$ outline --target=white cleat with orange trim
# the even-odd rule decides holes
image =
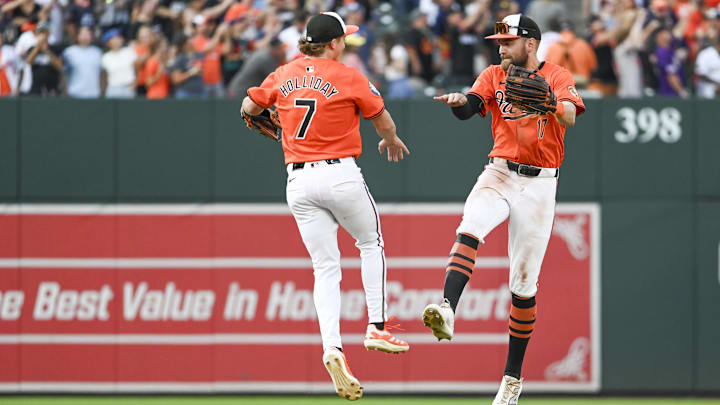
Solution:
[[[341,397],[351,401],[359,400],[363,394],[363,388],[360,384],[359,380],[352,374],[346,359],[344,353],[336,348],[330,348],[324,351],[323,362],[327,370],[330,375],[334,385],[336,393]]]
[[[393,327],[386,324],[384,330],[378,330],[374,324],[369,324],[367,328],[364,343],[367,350],[376,350],[388,353],[393,353],[395,354],[407,352],[409,349],[409,343],[395,337],[387,330]]]
[[[439,341],[443,339],[451,340],[454,333],[454,313],[448,301],[445,299],[441,305],[433,304],[428,305],[423,312],[423,316],[422,317],[424,325],[430,328]]]

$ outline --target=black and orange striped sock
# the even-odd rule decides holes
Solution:
[[[458,234],[456,241],[451,250],[446,270],[446,274],[444,288],[444,298],[448,300],[454,312],[465,286],[471,277],[475,262],[479,240],[471,235],[465,234]]]
[[[513,294],[509,320],[509,346],[507,359],[506,363],[505,374],[520,379],[525,352],[534,328],[537,307],[535,297],[525,298]]]

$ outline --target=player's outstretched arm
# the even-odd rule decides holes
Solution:
[[[483,100],[473,94],[466,95],[461,93],[450,93],[434,97],[434,100],[442,102],[451,107],[454,115],[461,120],[467,120],[483,109]]]
[[[444,103],[451,107],[460,107],[465,105],[468,101],[467,97],[461,93],[451,93],[438,96],[434,97],[433,99]]]
[[[382,114],[371,120],[378,134],[383,139],[379,142],[378,149],[379,153],[382,154],[387,150],[388,160],[396,162],[403,159],[405,153],[409,155],[410,153],[408,149],[400,138],[396,135],[396,127],[390,113],[385,109]]]

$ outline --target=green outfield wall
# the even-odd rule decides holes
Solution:
[[[602,217],[602,391],[606,393],[629,392],[720,393],[720,163],[720,101],[652,99],[632,100],[587,100],[587,111],[566,135],[566,159],[560,174],[558,201],[599,201]],[[0,99],[0,203],[30,202],[283,202],[285,173],[280,146],[248,132],[238,115],[239,101],[107,101]],[[447,108],[428,100],[389,102],[387,106],[412,154],[400,164],[390,164],[375,151],[379,139],[368,122],[362,124],[364,153],[358,162],[376,199],[381,202],[462,202],[485,164],[491,144],[490,120],[478,117],[462,122],[455,119]]]

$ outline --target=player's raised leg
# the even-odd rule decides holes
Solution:
[[[387,317],[386,285],[387,267],[384,251],[384,244],[377,207],[358,169],[350,165],[342,169],[351,172],[349,177],[354,181],[344,181],[333,188],[335,195],[344,203],[333,205],[332,212],[340,223],[356,240],[356,246],[360,251],[362,280],[365,293],[369,321],[364,342],[365,347],[369,350],[377,350],[389,353],[401,353],[409,350],[409,344],[393,335],[388,329],[393,326],[386,325]]]
[[[423,321],[426,326],[430,327],[434,334],[439,340],[444,339],[452,340],[454,332],[454,313],[463,290],[470,278],[474,267],[479,240],[471,234],[460,233],[452,247],[446,270],[444,286],[444,299],[440,305],[431,304],[426,307],[423,313]]]
[[[509,223],[509,236],[508,251],[510,259],[510,268],[509,285],[512,297],[509,319],[509,344],[503,379],[493,404],[498,405],[516,404],[522,388],[522,368],[526,351],[535,326],[537,308],[536,297],[538,280],[542,263],[552,229],[555,203],[554,196],[555,184],[544,185],[541,183],[553,183],[557,180],[553,178],[540,178],[527,181],[525,187],[528,192],[521,194],[519,199],[513,203]]]
[[[429,327],[439,340],[446,339],[451,340],[454,334],[454,314],[463,291],[472,274],[479,244],[486,235],[499,224],[506,219],[509,213],[509,206],[500,193],[486,185],[495,175],[486,169],[471,192],[465,204],[463,218],[461,223],[457,230],[457,238],[451,250],[446,269],[444,285],[444,298],[441,304],[429,304],[423,312],[422,318],[425,325]]]

